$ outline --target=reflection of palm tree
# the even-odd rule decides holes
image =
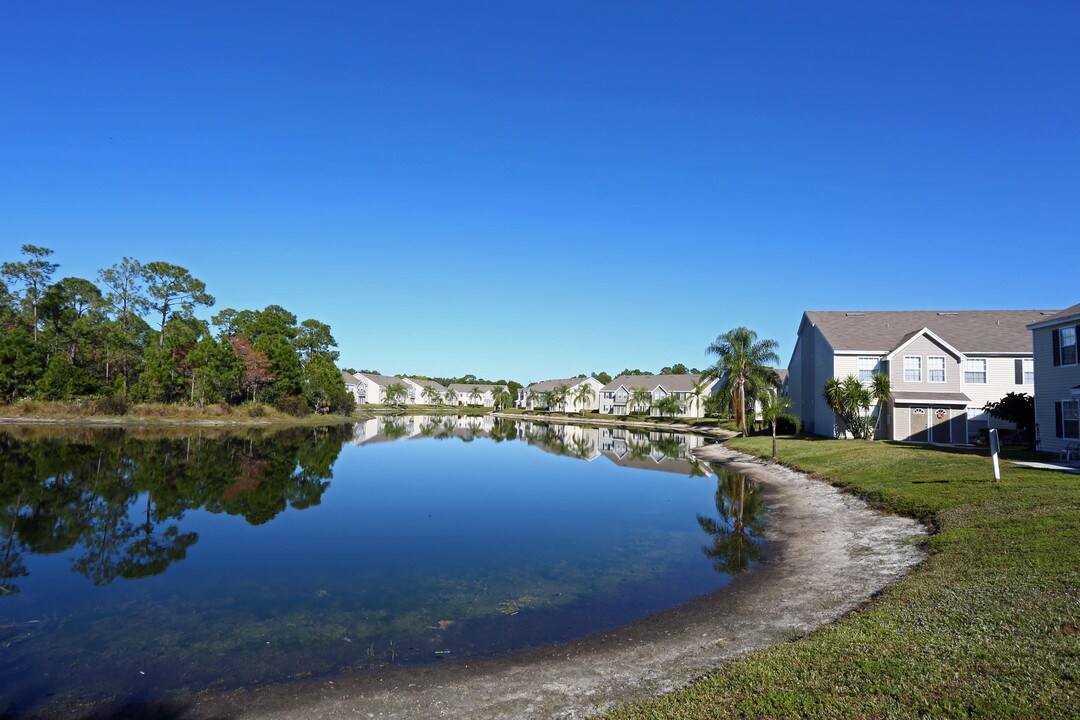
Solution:
[[[651,456],[653,446],[646,434],[640,433],[631,433],[627,441],[627,449],[628,455],[631,460],[639,461],[647,459]]]
[[[652,442],[653,449],[659,452],[666,457],[674,459],[681,459],[687,454],[684,436],[668,434]]]
[[[404,423],[395,418],[388,418],[383,420],[382,434],[389,439],[399,439],[408,434]]]
[[[587,459],[593,454],[594,448],[593,442],[587,437],[579,435],[574,437],[569,446],[571,453],[576,457],[583,459]]]
[[[697,520],[700,527],[710,536],[711,544],[703,546],[702,551],[712,562],[714,569],[720,572],[736,574],[747,569],[752,562],[759,561],[765,553],[761,540],[764,531],[765,507],[757,486],[743,475],[719,470],[715,503],[720,521],[698,514]]]

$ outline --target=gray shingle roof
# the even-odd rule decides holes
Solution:
[[[588,378],[570,378],[568,379],[554,379],[537,382],[528,386],[525,390],[530,391],[542,392],[549,391],[560,385],[566,385],[571,388],[576,386],[583,382],[587,382]]]
[[[344,371],[341,371],[342,380],[343,380],[346,386],[353,385],[357,385],[359,381],[354,374],[348,373]]]
[[[422,387],[431,387],[440,392],[446,393],[447,388],[436,381],[411,378],[408,378],[408,380]]]
[[[1059,311],[1052,316],[1044,316],[1033,322],[1032,325],[1052,324],[1056,322],[1061,322],[1072,321],[1080,319],[1080,303]]]
[[[453,390],[460,396],[466,396],[472,392],[473,388],[478,388],[480,393],[490,392],[494,392],[497,386],[490,384],[468,384],[452,383],[448,387]]]
[[[976,311],[868,311],[862,312],[806,311],[805,316],[817,326],[836,352],[890,352],[912,335],[925,327],[963,353],[1032,353],[1032,339],[1026,325],[1048,319],[1040,310],[982,310]]]
[[[371,380],[382,387],[386,387],[394,383],[403,384],[401,378],[379,375],[371,373],[357,373],[357,376],[361,376]]]
[[[603,387],[601,391],[615,391],[622,385],[628,389],[638,387],[652,390],[661,385],[667,392],[691,392],[700,380],[701,374],[686,374],[684,375],[628,375],[616,377],[609,383]]]

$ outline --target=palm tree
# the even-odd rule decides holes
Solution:
[[[468,396],[471,401],[475,404],[480,404],[482,400],[482,394],[478,386],[474,386],[470,392]]]
[[[873,426],[868,414],[874,400],[874,394],[854,375],[850,375],[842,380],[833,376],[826,381],[823,393],[829,407],[844,423],[855,439],[863,439],[872,434]]]
[[[526,408],[530,410],[534,409],[541,400],[542,398],[541,394],[534,389],[529,389],[526,396]]]
[[[704,413],[701,411],[703,399],[706,389],[712,380],[703,376],[694,386],[689,395],[689,399],[687,411],[693,414],[700,413],[703,417]]]
[[[384,405],[393,406],[400,404],[404,400],[407,395],[406,387],[401,383],[392,383],[384,388],[383,395]]]
[[[421,396],[433,405],[442,405],[442,394],[433,386],[425,386]]]
[[[672,393],[665,396],[656,402],[654,406],[662,416],[666,415],[672,418],[679,414],[685,412],[685,403],[676,394]]]
[[[630,389],[630,407],[635,408],[639,411],[648,411],[652,403],[652,392],[646,388],[634,387]]]
[[[770,424],[772,429],[772,458],[776,459],[777,425],[779,420],[786,420],[793,423],[797,432],[801,427],[801,423],[798,417],[791,412],[792,402],[789,398],[774,394],[766,393],[762,400],[761,412],[764,422]]]
[[[582,382],[573,393],[574,408],[581,404],[582,408],[579,412],[583,415],[585,414],[585,409],[593,400],[596,396],[596,392],[588,382]]]
[[[779,357],[775,351],[779,344],[773,339],[757,340],[757,333],[745,327],[739,327],[718,336],[707,348],[705,353],[717,355],[717,362],[705,372],[704,377],[722,379],[730,387],[736,420],[744,436],[748,435],[746,413],[748,389],[753,395],[776,383],[776,375],[768,363],[779,363]]]
[[[880,429],[881,420],[885,413],[886,405],[892,400],[891,383],[889,376],[883,373],[878,372],[874,372],[872,376],[871,393],[878,407],[877,415],[877,419],[875,423],[875,436]]]
[[[458,394],[453,388],[449,388],[446,394],[446,400],[448,404],[452,405],[458,401]]]
[[[565,403],[569,395],[570,389],[568,385],[564,384],[560,384],[550,391],[550,404],[549,409],[553,409],[553,406],[558,406],[558,409],[565,411]]]
[[[513,398],[507,387],[499,386],[496,390],[493,396],[493,409],[497,410],[511,407],[513,403]]]

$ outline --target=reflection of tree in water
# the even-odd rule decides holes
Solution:
[[[643,433],[631,432],[626,443],[628,458],[633,461],[642,461],[650,458],[653,450],[653,445],[647,434]]]
[[[594,443],[587,437],[579,435],[573,438],[567,446],[570,454],[580,459],[587,459],[593,455],[595,447]]]
[[[514,440],[518,438],[518,431],[517,424],[514,420],[496,417],[493,420],[490,436],[495,442],[500,442]]]
[[[666,457],[674,459],[682,459],[689,455],[684,437],[672,434],[665,434],[652,441],[652,450]]]
[[[407,434],[407,429],[404,422],[396,418],[388,418],[382,421],[382,434],[389,439],[399,439],[403,437]]]
[[[714,569],[722,573],[736,574],[747,569],[751,562],[759,561],[764,555],[762,536],[764,530],[766,509],[757,485],[743,475],[719,469],[715,497],[715,504],[720,521],[698,514],[697,522],[709,537],[711,544],[702,547],[702,551],[712,562]]]
[[[268,522],[289,506],[300,509],[317,505],[329,484],[334,463],[352,428],[346,426],[334,428],[296,428],[270,434],[215,437],[190,436],[147,439],[116,430],[87,433],[75,440],[48,436],[24,440],[0,432],[0,455],[4,468],[4,482],[0,488],[0,581],[5,593],[18,591],[10,579],[26,573],[19,551],[41,554],[79,548],[81,553],[73,562],[73,568],[97,584],[160,574],[185,555],[198,538],[196,533],[182,531],[183,514],[190,508],[243,516],[251,525]]]

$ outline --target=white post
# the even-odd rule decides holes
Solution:
[[[998,455],[1000,451],[1000,447],[998,434],[998,430],[990,427],[989,434],[990,446],[992,457],[994,476],[994,480],[1000,480],[1000,471]]]

